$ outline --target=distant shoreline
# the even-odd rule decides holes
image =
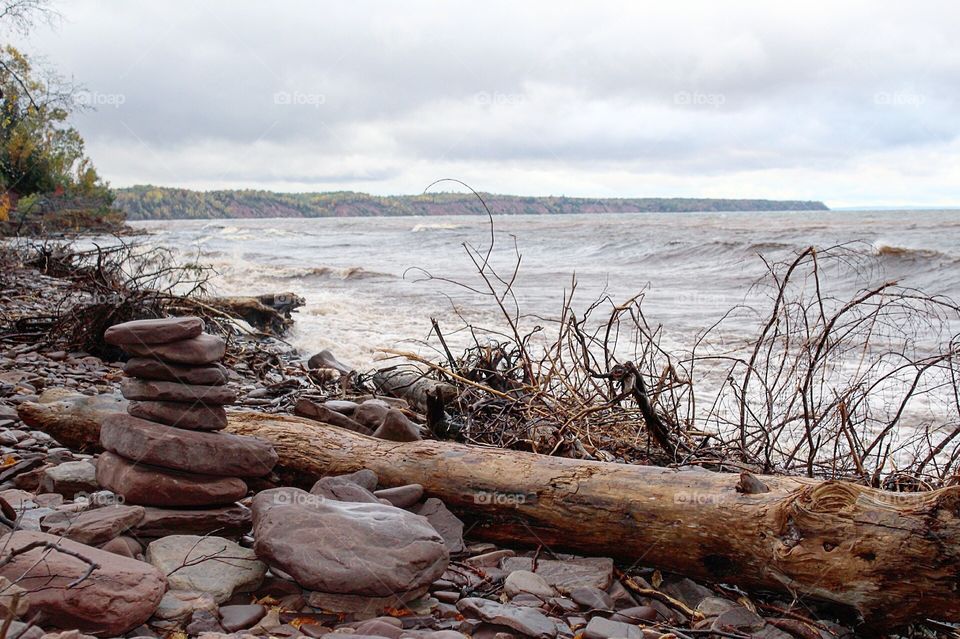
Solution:
[[[461,193],[433,193],[421,195],[377,196],[353,192],[307,193],[297,194],[250,190],[197,191],[153,186],[137,186],[116,190],[116,206],[124,212],[129,220],[303,218],[378,217],[464,215],[485,215],[487,211],[475,195]],[[516,196],[481,193],[491,213],[506,215],[528,214],[533,215],[726,212],[775,211],[830,211],[822,201],[747,199],[687,198],[592,198]]]

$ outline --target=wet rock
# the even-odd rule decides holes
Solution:
[[[226,384],[229,378],[227,370],[221,364],[215,364],[204,366],[185,366],[168,363],[148,358],[131,358],[124,366],[123,370],[128,376],[137,378],[167,381],[198,385],[211,385],[215,386]]]
[[[382,423],[390,408],[382,403],[374,400],[367,400],[357,407],[352,416],[353,419],[371,430],[376,430]]]
[[[46,548],[38,547],[15,557],[0,569],[0,574],[30,591],[28,615],[37,615],[40,626],[75,628],[82,631],[117,636],[145,622],[158,606],[165,589],[165,577],[150,565],[44,533],[18,531],[5,536],[0,542],[3,557],[34,542],[46,542],[73,552],[98,565],[81,587],[70,587],[71,583],[87,573],[89,564],[73,556]]]
[[[531,594],[541,599],[545,600],[552,597],[556,594],[555,590],[540,576],[535,573],[527,571],[519,570],[510,573],[504,581],[503,590],[507,597],[513,598],[522,593]]]
[[[410,484],[387,489],[379,490],[373,493],[376,498],[386,500],[396,507],[401,508],[407,508],[413,506],[421,500],[424,494],[424,488],[419,484]]]
[[[346,400],[327,400],[323,405],[329,409],[349,416],[353,414],[356,409],[359,405],[355,402]]]
[[[121,381],[121,391],[124,397],[129,400],[148,401],[167,401],[176,402],[199,403],[210,405],[221,405],[234,403],[236,399],[236,392],[228,386],[207,386],[183,384],[178,382],[147,380],[127,378]]]
[[[637,626],[621,622],[609,620],[599,616],[595,616],[589,622],[583,632],[584,639],[643,639],[644,635],[642,629]]]
[[[552,586],[563,592],[568,592],[577,587],[590,586],[604,590],[608,588],[612,582],[614,565],[613,560],[609,558],[587,557],[564,560],[550,560],[542,559],[538,560],[536,573],[542,577]],[[501,568],[506,571],[525,570],[531,570],[532,564],[532,559],[527,557],[508,557],[501,562]]]
[[[555,623],[539,611],[531,608],[508,605],[480,598],[467,598],[459,601],[456,607],[466,616],[470,616],[481,620],[485,622],[504,626],[511,628],[525,635],[542,639],[551,639],[557,635],[557,627]]]
[[[360,486],[372,492],[376,490],[378,482],[378,477],[374,472],[368,469],[363,469],[352,473],[333,476],[340,480],[351,482]]]
[[[143,519],[132,531],[139,537],[160,537],[179,534],[193,534],[198,535],[215,534],[223,536],[240,535],[250,530],[251,519],[250,510],[239,505],[220,508],[190,509],[176,509],[144,507],[145,514]]]
[[[313,495],[294,488],[278,488],[259,493],[253,500],[255,550],[261,558],[291,575],[301,586],[324,593],[378,596],[388,596],[400,593],[422,593],[446,568],[449,556],[442,539],[424,520],[400,509],[380,504],[339,502],[318,499]]]
[[[41,522],[41,528],[52,535],[63,536],[79,543],[90,545],[100,545],[118,536],[141,521],[144,516],[144,508],[137,506],[125,506],[119,505],[93,509],[77,513],[55,512],[45,517]]]
[[[723,598],[710,596],[705,598],[698,604],[697,609],[704,617],[716,617],[738,606],[729,600]]]
[[[417,514],[426,518],[437,532],[441,535],[448,550],[452,554],[463,552],[465,548],[463,540],[463,522],[448,510],[441,500],[434,498],[429,498],[422,505],[412,510]]]
[[[256,624],[266,615],[267,611],[266,607],[262,605],[253,604],[249,605],[233,605],[221,606],[219,610],[221,617],[221,624],[226,631],[231,632],[252,627]]]
[[[96,469],[93,464],[86,461],[70,461],[48,468],[44,471],[39,482],[39,488],[40,492],[57,493],[71,499],[79,492],[88,493],[97,491],[99,487],[96,478]]]
[[[308,369],[312,370],[322,368],[328,368],[333,369],[344,375],[348,375],[355,371],[355,368],[343,363],[339,361],[329,349],[325,349],[320,352],[310,357],[307,363]]]
[[[192,365],[206,365],[219,361],[225,355],[225,343],[222,338],[207,334],[201,334],[190,339],[164,344],[128,344],[123,347],[130,354],[139,357],[156,358],[170,363]]]
[[[688,606],[695,609],[704,598],[715,596],[713,591],[695,582],[688,578],[676,578],[666,582],[661,586],[661,590],[685,603]]]
[[[244,497],[248,491],[244,480],[233,477],[221,477],[173,471],[145,464],[135,464],[111,452],[104,452],[99,456],[96,473],[100,485],[122,496],[127,503],[133,504],[172,507],[197,506],[208,506],[233,503]]]
[[[128,414],[146,420],[190,430],[212,431],[225,429],[227,423],[227,416],[223,406],[197,403],[164,401],[132,401],[128,406]]]
[[[104,339],[107,343],[119,346],[147,344],[160,344],[190,339],[199,336],[204,328],[204,323],[200,318],[194,317],[170,318],[137,320],[111,326],[104,333]]]
[[[266,565],[259,561],[253,551],[221,537],[186,535],[172,535],[154,541],[148,545],[145,557],[147,561],[167,576],[170,589],[208,593],[219,603],[226,601],[236,592],[246,592],[254,590],[259,586],[266,572]]]
[[[373,434],[373,437],[390,441],[407,442],[418,441],[422,439],[419,427],[405,416],[402,412],[396,409],[389,409],[384,417],[381,424]]]
[[[100,441],[103,447],[130,460],[188,472],[223,476],[256,477],[268,474],[278,459],[277,454],[268,442],[252,437],[242,437],[225,433],[211,433],[179,429],[150,422],[125,414],[116,413],[108,416],[102,421]]]

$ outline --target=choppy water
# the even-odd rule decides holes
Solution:
[[[913,211],[907,212],[689,213],[495,217],[496,243],[492,261],[509,277],[516,244],[523,260],[514,287],[523,313],[554,317],[575,273],[580,309],[604,291],[622,300],[646,288],[644,308],[650,322],[664,324],[668,340],[684,347],[729,309],[751,295],[750,287],[765,271],[763,259],[781,259],[809,245],[824,247],[857,241],[856,250],[869,259],[869,268],[856,277],[849,271],[836,271],[834,284],[849,291],[890,278],[929,292],[960,298],[960,211]],[[424,281],[423,272],[475,285],[482,284],[462,245],[466,242],[483,250],[489,245],[489,221],[481,217],[282,219],[135,222],[152,233],[150,240],[198,256],[220,272],[214,283],[219,294],[252,294],[293,291],[307,298],[290,341],[308,354],[327,347],[360,366],[369,365],[379,347],[413,348],[410,340],[425,339],[433,316],[449,329],[460,323],[451,309],[452,302],[466,318],[479,324],[493,320],[495,310],[489,299],[440,281]],[[453,347],[466,345],[466,335],[452,335]],[[745,336],[756,327],[743,325]]]

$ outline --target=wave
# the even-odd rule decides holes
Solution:
[[[907,247],[893,244],[889,244],[883,241],[877,241],[873,243],[873,254],[878,257],[883,258],[887,257],[891,258],[915,260],[943,260],[941,259],[955,260],[956,258],[934,249],[924,248]]]
[[[411,232],[417,232],[441,230],[456,230],[464,228],[468,225],[452,223],[424,223],[422,224],[416,224],[411,230]]]
[[[341,267],[320,266],[303,268],[293,267],[281,268],[267,275],[279,279],[324,279],[357,280],[379,278],[396,278],[393,274],[368,270],[359,266]]]

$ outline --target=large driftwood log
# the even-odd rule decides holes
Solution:
[[[868,626],[881,630],[925,618],[960,621],[960,596],[957,592],[960,552],[960,487],[915,494],[891,493],[844,482],[767,476],[758,477],[583,461],[433,441],[401,443],[380,440],[297,417],[233,411],[228,431],[265,438],[274,444],[284,471],[307,481],[326,474],[340,474],[369,467],[386,486],[421,483],[429,495],[441,498],[449,507],[477,523],[469,533],[478,538],[514,544],[522,543],[615,557],[710,581],[736,584],[749,589],[777,590],[848,606],[860,613]]]

